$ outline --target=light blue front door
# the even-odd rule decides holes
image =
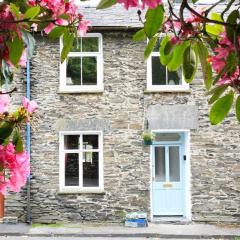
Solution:
[[[153,145],[152,163],[153,179],[152,184],[153,194],[152,198],[153,202],[153,216],[170,216],[174,215],[183,216],[184,214],[184,166],[183,145],[181,144],[168,143],[166,144],[162,143],[158,145]]]

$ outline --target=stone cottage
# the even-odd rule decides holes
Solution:
[[[191,85],[184,83],[181,72],[170,72],[159,63],[159,53],[155,50],[146,62],[143,58],[143,51],[147,42],[132,42],[132,36],[141,25],[135,9],[126,12],[120,5],[106,10],[97,11],[89,5],[84,10],[86,18],[92,20],[92,28],[89,34],[76,42],[65,63],[60,65],[60,57],[61,41],[53,41],[38,35],[36,53],[30,64],[31,76],[31,97],[39,103],[39,115],[38,126],[31,134],[31,166],[32,178],[30,184],[30,191],[24,190],[18,194],[9,194],[6,199],[6,216],[16,216],[22,221],[26,221],[26,213],[31,221],[40,223],[92,221],[121,221],[126,213],[134,211],[145,211],[151,221],[168,219],[175,216],[180,221],[235,223],[240,222],[240,147],[239,126],[233,113],[219,126],[211,126],[208,117],[209,108],[200,71]],[[155,134],[153,145],[143,145],[142,133],[147,130]]]

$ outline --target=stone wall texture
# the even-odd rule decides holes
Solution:
[[[144,43],[135,43],[131,40],[133,33],[129,32],[103,32],[104,72],[104,92],[92,94],[62,94],[58,93],[59,85],[59,41],[51,41],[39,36],[36,52],[31,64],[31,81],[32,98],[39,102],[38,125],[32,134],[31,169],[33,176],[31,183],[31,208],[33,222],[45,223],[62,222],[95,221],[121,221],[125,213],[131,211],[144,211],[150,214],[150,188],[151,182],[150,175],[150,147],[143,145],[141,135],[145,127],[147,110],[154,105],[173,105],[196,106],[198,110],[198,127],[190,131],[191,197],[191,203],[192,221],[235,223],[240,222],[240,135],[239,126],[233,113],[220,125],[213,126],[209,123],[208,114],[209,109],[201,79],[201,73],[199,73],[187,93],[146,93],[146,63],[143,59]],[[71,120],[81,130],[91,130],[102,128],[104,140],[104,193],[98,194],[59,194],[59,129],[71,130]],[[7,195],[7,215],[17,215],[21,221],[25,221],[26,213],[26,188],[19,193]],[[17,84],[21,84],[25,80],[22,73]],[[18,94],[25,91],[24,86]]]

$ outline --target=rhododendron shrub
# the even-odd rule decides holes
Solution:
[[[211,123],[216,124],[220,123],[228,114],[234,102],[237,119],[240,121],[240,27],[240,1],[231,0],[227,1],[221,0],[202,6],[198,5],[198,0],[183,0],[173,5],[174,0],[165,1],[165,5],[162,0],[102,0],[98,6],[99,10],[119,3],[127,9],[131,7],[139,8],[138,12],[140,20],[143,22],[143,27],[133,37],[134,41],[149,40],[144,53],[145,58],[149,57],[160,37],[161,39],[159,48],[160,54],[160,60],[162,64],[167,66],[169,71],[175,71],[180,68],[182,68],[184,79],[188,84],[192,82],[199,64],[201,65],[205,86],[210,96],[209,104],[213,104],[209,114]],[[145,21],[140,10],[146,8]],[[221,7],[221,13],[217,8],[221,3],[225,3]]]
[[[25,124],[30,122],[32,115],[37,109],[37,104],[35,101],[31,101],[24,97],[22,101],[22,105],[16,111],[12,112],[8,112],[8,108],[10,103],[10,96],[7,94],[2,94],[0,97],[0,117],[1,121],[0,126],[0,185],[0,193],[5,195],[8,189],[12,191],[17,192],[25,185],[28,176],[30,172],[30,162],[29,154],[24,150],[22,137],[21,130],[21,126]]]

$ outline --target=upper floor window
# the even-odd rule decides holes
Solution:
[[[72,48],[63,64],[61,64],[60,71],[60,92],[96,92],[103,91],[103,68],[102,45],[102,35],[97,33],[89,33],[85,37],[81,37],[75,40]],[[62,39],[61,41],[61,49],[62,47]]]
[[[160,38],[158,42],[158,43],[153,51],[149,57],[147,63],[147,90],[150,91],[185,91],[189,90],[189,85],[184,81],[181,69],[177,71],[169,71],[166,66],[163,66],[160,62],[159,44]]]
[[[60,135],[60,191],[67,192],[98,192],[103,190],[103,158],[102,133],[89,131],[85,132],[61,132]]]

